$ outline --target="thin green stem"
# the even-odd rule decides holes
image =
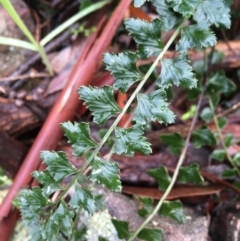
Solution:
[[[109,3],[109,0],[106,0],[92,5],[73,16],[58,27],[55,29],[40,41],[40,44],[36,42],[36,41],[17,13],[9,0],[0,0],[0,1],[6,10],[18,26],[30,41],[31,43],[15,39],[5,39],[1,38],[0,43],[8,45],[12,45],[25,48],[28,49],[39,52],[40,55],[50,74],[50,75],[54,75],[53,70],[43,47],[50,41],[59,34],[74,23],[83,17],[99,9],[108,3]]]
[[[237,165],[236,165],[228,151],[226,146],[224,140],[221,130],[221,128],[219,126],[218,120],[216,115],[215,113],[215,109],[212,101],[210,97],[209,99],[209,103],[212,113],[214,113],[213,117],[215,125],[216,125],[217,131],[218,134],[222,145],[227,157],[229,161],[233,167],[237,172],[240,177],[240,171]]]
[[[50,74],[51,75],[55,74],[54,73],[50,63],[44,50],[42,46],[39,45],[30,32],[21,19],[17,13],[9,0],[0,0],[0,2],[11,17],[18,26],[22,31],[25,35],[35,47],[36,49],[36,51],[38,51]]]
[[[31,43],[26,41],[13,38],[11,38],[0,36],[0,44],[6,45],[10,46],[19,47],[31,50],[32,51],[38,51],[38,50],[35,45],[34,45]]]
[[[143,79],[139,84],[127,102],[119,115],[116,119],[103,138],[96,149],[95,150],[85,163],[82,168],[85,170],[85,169],[90,163],[97,154],[110,135],[116,127],[119,122],[128,109],[135,98],[146,82],[151,74],[154,70],[156,67],[158,63],[162,58],[179,33],[183,25],[183,22],[177,29],[169,40],[162,51],[156,59],[146,74]]]
[[[69,184],[64,191],[60,194],[56,203],[58,203],[61,199],[68,191],[70,188],[83,173],[88,166],[98,153],[111,134],[114,130],[121,119],[126,112],[137,95],[148,79],[149,77],[156,67],[158,63],[163,57],[166,52],[177,36],[184,25],[185,21],[183,21],[183,22],[175,31],[165,46],[162,51],[156,59],[146,74],[143,79],[139,84],[127,102],[117,118],[116,119],[105,135],[92,153],[90,157],[86,160],[82,167],[79,170],[76,175]]]
[[[34,38],[19,16],[17,13],[9,0],[0,0],[0,2],[11,17],[18,26],[30,41],[31,42],[38,48],[37,44]]]
[[[185,158],[188,147],[192,133],[192,132],[197,121],[198,115],[200,108],[204,95],[204,89],[203,89],[198,102],[197,108],[192,121],[184,147],[180,156],[176,167],[170,183],[168,187],[164,193],[162,197],[151,214],[148,217],[139,227],[128,240],[129,241],[131,241],[135,239],[139,233],[152,219],[157,213],[161,207],[163,203],[166,199],[167,197],[170,193],[176,181],[181,167]]]
[[[88,7],[79,12],[67,20],[55,29],[52,31],[40,41],[40,45],[43,46],[44,46],[49,42],[55,37],[66,29],[74,23],[85,16],[101,8],[108,3],[109,3],[109,0],[105,0],[94,4],[92,4]]]

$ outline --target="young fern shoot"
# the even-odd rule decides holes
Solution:
[[[104,63],[115,79],[114,85],[101,88],[81,86],[78,91],[80,96],[94,116],[93,121],[100,125],[104,124],[110,118],[117,115],[116,119],[99,143],[91,138],[89,123],[63,123],[62,128],[73,148],[73,155],[80,157],[90,151],[90,155],[82,167],[78,169],[69,162],[64,152],[57,152],[43,151],[40,156],[47,167],[45,171],[36,171],[32,174],[42,186],[22,191],[18,200],[24,223],[28,227],[32,240],[58,240],[72,238],[75,217],[82,208],[91,214],[96,211],[95,198],[85,181],[81,178],[87,167],[91,166],[90,174],[85,178],[91,182],[100,184],[115,192],[121,192],[121,184],[119,176],[119,168],[117,163],[104,160],[98,153],[111,134],[115,133],[115,142],[112,152],[118,154],[133,154],[137,152],[149,155],[152,150],[144,135],[143,128],[150,121],[157,121],[166,125],[174,122],[175,114],[170,110],[165,89],[175,85],[180,85],[186,88],[194,88],[198,85],[187,55],[188,50],[194,48],[204,48],[216,45],[216,37],[210,29],[210,25],[229,27],[230,23],[229,9],[222,0],[152,0],[159,17],[150,22],[138,19],[129,19],[125,21],[126,28],[137,43],[137,51],[115,54],[105,53],[104,58]],[[145,240],[161,240],[161,230],[153,230],[145,228],[146,221],[132,236],[129,231],[125,232],[125,239],[133,240],[136,236]],[[160,61],[161,65],[161,72],[156,81],[156,90],[150,93],[139,93]],[[160,182],[159,188],[167,189],[169,183],[174,184],[176,178],[171,180],[165,168],[161,167],[157,170],[149,173]],[[133,114],[134,125],[129,128],[123,128],[117,127],[119,122],[135,99],[138,104]],[[122,110],[114,100],[114,90],[118,90],[125,94],[135,82],[139,83]],[[153,214],[160,209],[161,215],[172,215],[171,210],[178,210],[182,207],[179,201],[164,203],[162,199]],[[135,64],[138,59],[143,59],[156,55],[156,59],[144,77]],[[202,182],[197,165],[192,165],[189,169],[183,168],[181,170],[186,180],[190,179],[188,175],[198,176],[197,182]],[[176,40],[178,36],[181,36],[175,48],[179,55],[173,59],[164,58],[165,53]],[[165,46],[161,39],[161,32],[175,30]],[[68,203],[63,197],[73,185],[75,188],[75,192]],[[144,0],[134,0],[135,7],[139,7],[147,1]],[[71,181],[66,187],[62,185],[63,180],[71,175]],[[50,198],[55,191],[61,192],[54,202]]]

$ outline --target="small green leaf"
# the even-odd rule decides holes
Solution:
[[[180,168],[179,174],[178,178],[181,183],[193,183],[202,185],[204,180],[200,173],[199,169],[199,165],[195,163],[192,163],[192,164]]]
[[[190,100],[194,100],[198,98],[198,97],[202,91],[202,87],[200,86],[196,87],[198,88],[186,89],[188,99]]]
[[[178,43],[176,47],[176,50],[182,52],[180,53],[186,52],[190,49],[195,47],[200,48],[204,48],[208,47],[213,46],[216,44],[216,39],[215,35],[211,32],[207,26],[199,25],[195,24],[197,25],[191,25],[183,28],[181,32],[181,38]]]
[[[233,161],[235,163],[239,166],[240,164],[240,153],[238,153],[234,156]]]
[[[95,157],[93,161],[92,162],[92,169],[90,175],[90,179],[94,182],[96,182],[105,186],[111,190],[111,191],[120,192],[122,188],[121,183],[119,176],[119,170],[118,163],[114,162],[109,162],[104,160],[99,157]]]
[[[106,209],[104,200],[103,195],[99,194],[99,195],[94,196],[95,203],[96,209],[95,207],[96,211],[102,211]]]
[[[74,215],[74,214],[67,206],[64,201],[61,201],[60,205],[50,218],[51,219],[58,225],[61,231],[62,232],[69,237],[72,233],[72,223]]]
[[[60,225],[59,225],[52,220],[51,216],[46,223],[45,222],[42,228],[42,236],[44,240],[48,240],[57,241],[57,236],[59,232],[59,229]]]
[[[213,117],[214,113],[212,111],[209,107],[205,107],[201,112],[200,117],[207,123],[209,123]]]
[[[231,145],[233,139],[233,135],[231,133],[227,133],[224,139],[225,146],[228,147]]]
[[[210,78],[207,83],[207,86],[206,93],[210,95],[217,92],[218,93],[229,94],[235,91],[236,89],[236,87],[234,83],[228,78],[226,76],[224,71],[218,71],[212,76]]]
[[[162,26],[162,21],[158,19],[152,20],[154,21],[148,22],[143,20],[130,18],[125,21],[125,24],[126,28],[134,38],[138,46],[138,50],[137,52],[140,58],[144,59],[160,52],[164,46],[162,41],[160,37],[161,36]]]
[[[136,65],[137,58],[136,53],[130,52],[127,52],[123,53],[119,53],[119,55],[111,54],[108,53],[104,54],[104,62],[106,66],[106,69],[110,71],[114,77],[115,79],[114,88],[121,91],[122,92],[126,92],[133,83],[141,79],[142,77],[137,68]]]
[[[85,210],[89,213],[92,214],[95,210],[95,202],[94,198],[89,190],[83,189],[77,182],[75,185],[75,191],[70,201],[69,200],[69,205],[74,208],[77,209],[83,208]]]
[[[128,222],[123,221],[115,219],[112,219],[112,222],[114,226],[117,231],[119,239],[123,239],[128,238],[131,234],[129,230],[129,226]]]
[[[81,228],[78,227],[77,230],[74,230],[73,235],[72,241],[85,241],[85,239],[86,241],[85,236],[87,232],[87,228],[88,227],[84,226]]]
[[[195,105],[191,105],[189,110],[181,116],[181,120],[185,121],[193,117],[194,117],[194,116],[196,112],[197,106]]]
[[[235,182],[234,180],[233,185],[239,189],[240,189],[240,182],[236,181]]]
[[[151,169],[147,171],[148,175],[152,177],[157,181],[159,189],[162,190],[166,190],[166,189],[168,186],[171,180],[171,179],[166,168],[163,166],[158,167],[160,168]]]
[[[222,177],[226,179],[233,178],[237,176],[237,172],[236,169],[232,168],[233,169],[227,169],[222,172]]]
[[[203,0],[205,1],[200,1],[200,3],[195,14],[194,15],[193,19],[199,23],[206,22],[209,24],[213,24],[217,27],[221,26],[221,25],[227,28],[230,28],[231,21],[230,18],[230,9],[224,4],[222,0]]]
[[[195,11],[200,2],[199,0],[167,0],[167,1],[174,10],[175,11],[180,13],[185,17],[190,17]]]
[[[220,62],[221,62],[224,57],[224,53],[215,49],[212,55],[211,64],[216,64]]]
[[[27,212],[32,212],[37,214],[40,210],[42,208],[46,206],[48,202],[47,198],[43,196],[42,191],[40,187],[35,187],[31,190],[27,190],[27,189],[21,191],[20,196],[18,199],[19,204],[22,214],[29,213]],[[23,215],[26,216],[28,215]]]
[[[143,228],[139,233],[137,236],[139,238],[146,241],[161,241],[163,240],[163,236],[162,231],[163,230],[159,229]]]
[[[53,177],[49,171],[45,170],[46,171],[34,171],[32,174],[32,175],[39,183],[43,184],[43,188],[42,189],[43,195],[48,197],[50,195],[55,192],[59,190],[62,190],[63,188],[59,183],[55,181]]]
[[[176,85],[178,86],[179,84],[184,87],[187,88],[191,89],[192,88],[197,87],[197,80],[195,77],[194,73],[192,72],[193,70],[186,55],[181,55],[174,59],[163,59],[161,62],[162,67],[161,68],[161,73],[158,79],[157,80],[157,86],[158,86],[162,88],[168,88],[169,86]]]
[[[147,1],[145,0],[134,0],[134,7],[139,8]]]
[[[217,149],[213,151],[211,155],[212,158],[217,160],[220,161],[224,161],[226,153],[225,150],[221,149]]]
[[[65,136],[69,139],[69,143],[72,143],[73,150],[73,154],[79,157],[85,152],[94,147],[98,144],[97,143],[91,139],[90,135],[89,124],[87,123],[78,123],[76,122],[73,124],[69,121],[64,123],[61,126],[64,132]]]
[[[31,190],[22,190],[18,198],[18,202],[22,217],[24,225],[28,228],[28,231],[32,238],[32,240],[41,241],[43,241],[41,234],[40,219],[40,215],[42,207],[43,208],[47,205],[48,201],[43,195],[41,189],[38,187],[36,187]]]
[[[92,5],[94,3],[90,0],[82,0],[80,1],[81,5],[80,6],[80,10],[82,10]]]
[[[163,23],[163,29],[167,31],[172,29],[182,22],[183,20],[182,16],[181,15],[174,12],[170,7],[166,1],[167,0],[160,0],[162,1],[156,0],[152,0],[153,4],[156,8],[156,10],[159,14]]]
[[[45,222],[43,233],[43,238],[47,240],[59,240],[55,238],[58,236],[56,235],[60,232],[59,231],[63,232],[69,238],[72,233],[72,226],[74,214],[74,212],[70,210],[69,209],[65,203],[64,201],[61,201],[58,208],[55,211],[50,217],[47,222],[46,224]]]
[[[37,222],[37,223],[33,221],[28,225],[27,224],[28,233],[31,237],[31,240],[36,241],[46,241],[42,238],[41,229],[40,222]]]
[[[123,153],[128,154],[134,154],[134,152],[138,152],[143,153],[147,155],[151,153],[152,151],[150,145],[151,144],[146,141],[146,137],[142,136],[143,132],[140,125],[135,125],[127,129],[119,128],[118,127],[115,129],[116,141],[114,147],[114,152],[119,155]]]
[[[206,127],[204,127],[200,129],[193,132],[192,137],[192,141],[196,148],[199,148],[204,145],[216,145],[216,139],[211,131],[211,130]]]
[[[164,201],[161,208],[160,207],[159,214],[162,216],[166,217],[170,217],[175,220],[181,224],[183,224],[185,220],[184,213],[183,215],[182,203],[178,200],[174,201]]]
[[[137,96],[137,100],[138,102],[136,110],[134,114],[133,120],[137,123],[143,125],[147,123],[149,119],[153,121],[157,121],[156,120],[160,123],[169,124],[174,122],[175,115],[174,114],[168,107],[169,103],[165,101],[167,100],[166,93],[164,90],[160,89],[157,90],[149,94],[145,94],[139,93]]]
[[[220,95],[216,92],[214,93],[210,93],[212,94],[208,97],[210,98],[214,108],[216,108],[220,101]]]
[[[220,129],[223,129],[226,125],[228,121],[226,117],[222,116],[224,117],[220,117],[218,120],[218,124]]]
[[[165,144],[167,144],[170,148],[171,152],[175,155],[179,154],[184,145],[184,141],[180,134],[178,133],[174,133],[170,134],[164,134],[160,136],[161,141]]]
[[[108,241],[108,240],[101,236],[99,236],[98,239],[98,241]]]
[[[104,123],[108,120],[108,119],[121,111],[121,110],[116,103],[115,99],[114,98],[113,91],[112,87],[108,86],[103,86],[102,88],[81,86],[79,90],[78,91],[79,94],[81,99],[85,101],[85,104],[89,106],[88,107],[93,113],[94,117],[93,121],[100,125]]]
[[[138,199],[143,205],[144,206],[139,209],[138,208],[138,212],[139,216],[143,217],[149,214],[153,211],[153,199],[151,198],[139,197]]]
[[[47,168],[46,169],[53,173],[54,178],[56,181],[60,181],[64,179],[64,178],[77,172],[77,170],[68,160],[65,153],[60,151],[58,152],[42,151],[40,155],[40,157],[47,166]]]

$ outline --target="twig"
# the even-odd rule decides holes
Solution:
[[[233,105],[233,106],[226,110],[216,115],[217,120],[218,119],[223,116],[225,116],[236,110],[240,107],[240,102],[237,103]]]
[[[7,81],[15,81],[19,79],[25,80],[26,79],[42,78],[49,77],[51,76],[47,73],[36,73],[33,71],[32,71],[28,74],[16,76],[12,76],[8,77],[0,78],[0,82]]]

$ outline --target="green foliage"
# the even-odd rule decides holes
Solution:
[[[163,143],[167,144],[170,148],[172,153],[175,155],[179,154],[184,145],[184,141],[180,134],[176,133],[172,133],[174,134],[165,134],[161,135],[161,137],[160,138]]]
[[[96,142],[91,139],[89,132],[90,132],[88,123],[76,123],[76,121],[73,125],[71,122],[66,122],[61,125],[61,126],[63,130],[66,137],[68,138],[70,144],[71,142],[72,144],[73,150],[73,154],[77,156],[79,156],[83,155],[83,153],[96,146],[97,144]]]
[[[81,0],[80,2],[81,6],[80,4],[80,10],[82,10],[88,7],[93,4],[91,0]]]
[[[180,55],[180,56],[174,59],[163,59],[161,62],[162,69],[158,80],[157,81],[157,85],[160,87],[164,88],[168,88],[169,86],[176,85],[178,86],[180,83],[183,87],[187,88],[191,88],[189,89],[196,87],[197,81],[197,80],[194,75],[192,68],[189,64],[189,61],[186,55]]]
[[[60,182],[55,181],[53,177],[49,171],[47,170],[45,171],[34,171],[32,174],[32,175],[39,183],[43,185],[42,192],[44,196],[48,196],[55,192],[59,190],[61,190],[64,188],[58,183]]]
[[[98,198],[93,195],[88,185],[99,183],[114,192],[121,192],[121,186],[118,163],[110,161],[112,153],[131,155],[137,153],[150,154],[152,150],[143,133],[150,121],[156,121],[165,125],[173,123],[175,118],[174,113],[170,110],[166,92],[174,85],[180,85],[185,89],[192,89],[192,96],[196,97],[203,89],[201,83],[197,83],[197,79],[202,77],[206,70],[206,63],[202,61],[197,68],[197,78],[189,61],[188,50],[195,48],[204,48],[214,46],[217,40],[211,29],[211,25],[229,27],[230,25],[229,7],[222,0],[160,0],[151,0],[160,16],[150,22],[137,19],[129,19],[125,21],[126,28],[137,44],[137,52],[128,52],[116,54],[104,53],[104,63],[115,79],[114,86],[103,86],[102,88],[81,86],[78,91],[80,97],[92,113],[94,121],[101,126],[111,118],[117,116],[115,121],[102,135],[99,143],[92,139],[88,123],[76,123],[66,122],[61,125],[66,137],[73,148],[73,155],[87,159],[79,170],[69,162],[65,153],[45,151],[41,153],[41,157],[46,166],[46,171],[34,171],[33,176],[43,186],[22,191],[18,200],[24,223],[29,227],[29,232],[33,240],[67,240],[78,235],[82,238],[87,229],[73,233],[73,229],[76,225],[78,214],[82,209],[93,215],[99,205]],[[179,134],[162,135],[161,140],[170,147],[173,154],[179,154],[184,147],[174,174],[170,179],[167,169],[161,166],[146,172],[156,180],[160,189],[166,191],[163,197],[153,211],[153,200],[149,198],[139,198],[144,207],[138,212],[143,216],[149,214],[148,219],[134,233],[130,233],[127,222],[113,219],[112,222],[118,233],[118,238],[133,240],[137,238],[149,241],[158,241],[163,239],[162,230],[146,228],[147,223],[157,211],[163,216],[168,216],[183,224],[184,220],[182,205],[179,201],[165,202],[165,197],[169,194],[176,179],[183,183],[203,184],[203,179],[200,173],[198,165],[194,163],[188,166],[181,167],[186,149],[182,138]],[[222,70],[210,75],[206,85],[206,93],[210,98],[210,108],[206,107],[201,114],[201,118],[207,122],[215,118],[214,109],[220,101],[221,94],[228,95],[232,93],[236,87],[225,75]],[[216,145],[216,138],[208,128],[204,127],[193,132],[191,140],[197,148],[206,145]],[[117,104],[114,95],[114,90],[119,90],[123,93],[128,92],[133,83],[136,88],[131,95],[122,110]],[[133,112],[133,125],[129,128],[118,127],[118,123],[127,111],[131,110],[136,106]],[[137,68],[136,62],[156,54],[156,60],[147,71]],[[156,82],[156,89],[143,94],[142,89],[148,80],[152,81],[153,76],[158,76]],[[162,58],[176,39],[175,49],[180,53],[172,59]],[[97,152],[110,140],[112,149],[105,160]],[[173,34],[165,45],[161,38],[162,31],[173,30]],[[225,158],[226,150],[214,150],[212,157],[219,160]],[[234,176],[239,171],[235,167],[224,172],[224,177]],[[223,138],[225,147],[231,146],[233,135],[227,135]],[[213,52],[211,63],[217,62],[222,58],[221,54]],[[69,201],[64,198],[73,185],[75,190]],[[147,0],[134,0],[135,6],[140,7]],[[219,130],[226,124],[226,120],[219,118]],[[233,159],[233,163],[240,165],[240,158],[237,154]],[[52,196],[55,191],[60,193],[56,200],[51,201]],[[154,72],[159,63],[161,63],[161,73]],[[67,178],[69,185],[61,183]],[[98,240],[106,240],[106,237],[102,235]],[[86,169],[90,171],[86,175]],[[210,6],[214,3],[214,7]]]
[[[118,235],[119,238],[122,239],[126,238],[130,236],[129,225],[127,222],[115,219],[112,219],[112,222],[117,231]]]
[[[209,123],[213,117],[213,115],[214,115],[212,111],[209,107],[205,107],[202,111],[200,115],[200,116],[205,122]]]
[[[230,169],[228,169],[223,171],[222,176],[223,178],[227,179],[236,177],[237,173],[236,169],[234,168]]]
[[[230,9],[226,6],[224,2],[217,0],[204,0],[199,4],[196,12],[194,15],[194,20],[200,23],[205,22],[208,24],[213,24],[218,27],[223,26],[227,28],[230,28]]]
[[[169,4],[174,10],[175,11],[180,13],[184,16],[189,17],[194,14],[194,13],[196,9],[199,4],[199,0],[167,0],[167,1]]]
[[[138,237],[139,238],[142,240],[149,241],[162,241],[163,239],[162,230],[160,229],[155,229],[145,228],[143,229],[139,232]]]
[[[162,27],[162,23],[163,22],[158,19],[153,20],[149,23],[143,20],[137,19],[131,19],[133,18],[126,20],[125,23],[126,28],[134,38],[136,42],[138,45],[138,56],[143,59],[149,57],[154,54],[159,54],[160,50],[164,47],[163,43],[160,38]]]
[[[93,112],[94,118],[93,120],[98,124],[102,124],[106,122],[109,118],[116,114],[120,112],[121,109],[120,109],[115,101],[113,94],[113,90],[112,87],[108,86],[103,86],[102,88],[81,86],[79,90],[78,91],[79,94],[81,99],[84,100],[86,105],[88,105],[88,108]]]
[[[181,183],[193,183],[202,185],[204,180],[199,171],[199,165],[195,163],[192,163],[192,164],[180,168],[179,174],[178,178]]]
[[[193,117],[196,111],[196,105],[191,105],[190,109],[185,113],[181,116],[181,120],[183,120],[184,121],[189,119]]]
[[[233,135],[229,133],[228,132],[224,139],[224,143],[226,147],[230,147],[231,144],[233,139]]]
[[[218,124],[220,129],[224,128],[226,126],[227,122],[227,121],[226,117],[220,117],[218,120]]]
[[[183,53],[190,49],[195,47],[198,48],[204,48],[214,46],[216,43],[216,38],[214,34],[209,30],[208,26],[204,25],[200,25],[194,24],[196,25],[192,25],[185,27],[182,29],[181,38],[175,49],[181,53]]]
[[[75,185],[75,191],[70,201],[69,200],[69,204],[72,208],[77,209],[83,208],[84,210],[88,211],[88,213],[92,214],[95,210],[95,200],[93,196],[89,190],[86,190],[81,187],[77,182]]]
[[[134,154],[134,152],[138,152],[146,154],[150,154],[151,152],[150,143],[147,142],[145,137],[142,136],[143,132],[140,125],[134,125],[133,127],[126,129],[121,128],[117,127],[115,131],[116,136],[116,140],[114,148],[114,152],[119,155],[123,153],[128,154]]]
[[[118,164],[115,162],[108,162],[104,160],[99,157],[95,157],[92,164],[92,169],[90,175],[90,179],[93,181],[103,185],[104,186],[105,186],[112,191],[119,192],[120,192],[122,188],[119,176],[119,171]]]
[[[183,17],[182,19],[181,15],[175,13],[170,7],[166,1],[166,0],[161,1],[157,0],[152,0],[153,4],[156,8],[156,10],[159,14],[161,17],[162,22],[163,20],[163,30],[170,30],[177,26],[179,24],[183,21]]]
[[[192,137],[192,141],[196,148],[199,148],[204,145],[216,145],[216,139],[213,133],[206,127],[202,127],[202,128],[193,132]]]
[[[240,165],[240,153],[238,153],[234,156],[233,160],[239,167]]]
[[[3,185],[11,185],[12,183],[11,179],[7,176],[3,169],[0,167],[0,188],[2,184]]]
[[[171,180],[171,179],[166,168],[163,166],[158,167],[160,168],[151,169],[147,171],[148,175],[152,177],[157,181],[159,189],[162,190],[166,190],[166,189],[168,186]]]
[[[208,79],[207,88],[206,93],[210,95],[218,93],[229,94],[236,90],[236,86],[235,85],[230,79],[226,77],[224,72],[222,71],[218,71]]]
[[[54,75],[53,69],[44,50],[44,46],[55,37],[69,27],[74,23],[80,19],[88,14],[101,8],[110,1],[103,1],[93,4],[89,5],[90,0],[83,0],[81,6],[81,11],[77,13],[63,23],[51,32],[46,36],[38,43],[34,38],[31,33],[22,20],[14,8],[10,0],[0,0],[0,2],[13,20],[28,39],[30,42],[12,38],[0,37],[0,43],[3,44],[12,46],[21,47],[35,51],[37,51],[40,55],[50,74],[50,75]]]
[[[175,220],[182,224],[184,223],[185,219],[183,212],[182,205],[182,203],[181,202],[177,200],[178,201],[165,201],[162,206],[160,210],[159,209],[159,214],[165,217],[167,216],[170,217]]]
[[[139,210],[138,208],[138,212],[139,216],[143,217],[149,214],[153,211],[153,200],[152,198],[140,197],[138,199],[141,203],[143,205]]]
[[[66,177],[76,173],[78,171],[77,170],[68,160],[65,153],[63,152],[57,152],[43,151],[40,156],[43,161],[47,166],[46,170],[47,169],[52,174],[54,178],[57,182],[61,181]]]
[[[226,153],[225,150],[221,149],[216,149],[212,152],[211,156],[212,158],[217,160],[220,161],[224,161]]]
[[[166,93],[164,90],[160,89],[148,94],[138,94],[137,96],[138,104],[136,110],[134,114],[133,120],[142,125],[147,123],[148,120],[156,121],[156,120],[160,123],[168,123],[170,124],[174,122],[175,115],[174,114],[168,107],[169,104],[166,101]]]
[[[142,77],[138,70],[136,66],[136,62],[137,58],[136,53],[128,52],[124,53],[120,53],[119,55],[110,54],[108,53],[104,54],[104,61],[107,70],[111,71],[112,75],[114,76],[115,80],[114,88],[118,90],[121,90],[121,92],[126,92],[132,84],[136,81],[141,79]]]

